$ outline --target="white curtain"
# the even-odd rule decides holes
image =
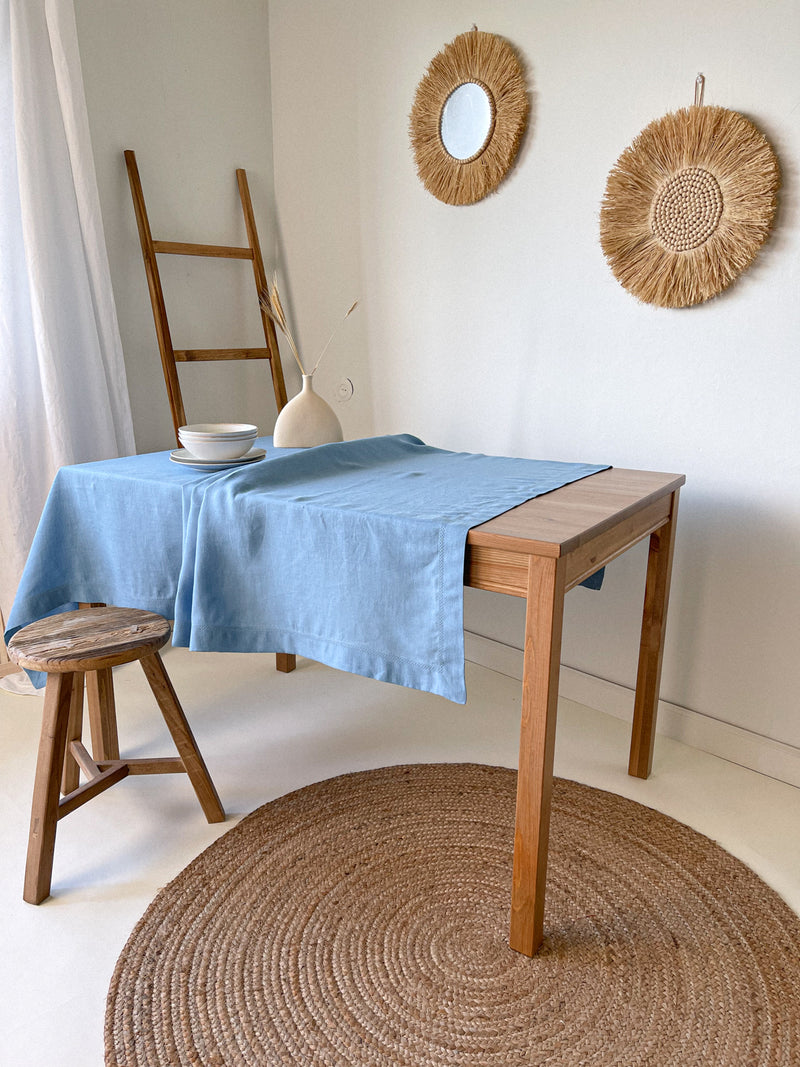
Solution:
[[[7,616],[52,477],[61,465],[133,453],[135,448],[126,379],[106,253],[83,90],[73,0],[0,0],[0,605]]]

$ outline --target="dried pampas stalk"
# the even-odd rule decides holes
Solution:
[[[272,320],[285,336],[302,375],[306,374],[289,324],[281,302],[277,282],[277,273],[273,273],[272,280],[268,287],[260,293],[260,303],[263,310]]]
[[[529,107],[525,77],[519,59],[509,44],[503,38],[474,29],[456,38],[434,57],[417,89],[410,118],[410,135],[419,177],[429,192],[443,202],[454,205],[471,204],[485,197],[499,185],[514,160],[526,125]],[[444,104],[455,89],[468,82],[477,83],[488,95],[493,111],[493,126],[485,144],[475,156],[466,160],[456,159],[447,152],[441,140],[441,117]]]
[[[268,287],[260,293],[260,304],[263,310],[272,320],[285,336],[302,375],[308,376],[303,364],[286,315],[282,305],[277,283],[277,273],[273,273],[272,280]],[[335,327],[318,357],[310,374],[313,376],[332,341],[338,329],[342,324],[358,306],[357,299],[346,312],[339,324]]]
[[[335,327],[323,348],[317,360],[311,373],[313,375],[316,371],[321,361],[339,328],[343,323],[356,308],[358,305],[358,301],[356,300],[347,311],[337,326]]]
[[[780,179],[779,165],[771,147],[762,134],[741,114],[718,107],[693,106],[667,115],[646,127],[623,153],[609,175],[601,210],[600,235],[602,249],[617,280],[640,300],[663,307],[684,307],[703,302],[723,291],[751,263],[771,231]]]

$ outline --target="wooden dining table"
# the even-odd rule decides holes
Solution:
[[[628,774],[646,779],[651,771],[679,492],[686,476],[612,467],[530,500],[468,531],[464,580],[466,586],[525,598],[526,607],[519,753],[509,947],[532,957],[542,944],[561,645],[565,593],[633,546],[649,536],[649,543]],[[295,656],[278,654],[278,669],[287,672],[294,668]]]
[[[523,597],[527,600],[523,668],[521,718],[509,945],[529,957],[542,943],[547,861],[564,598],[567,591],[647,536],[649,543],[628,774],[646,779],[651,771],[679,492],[686,479],[680,475],[611,468],[529,501],[473,529],[468,536],[464,582],[470,586]]]
[[[397,528],[426,545],[423,555],[401,555],[401,573],[435,559],[437,623],[432,635],[439,658],[444,612],[450,685],[442,689],[437,675],[387,675],[383,661],[333,665],[459,698],[464,678],[450,660],[459,650],[449,642],[461,628],[462,548],[463,584],[527,600],[509,944],[530,957],[542,943],[564,595],[632,546],[650,537],[628,773],[646,779],[651,767],[679,491],[685,476],[597,466],[565,484],[560,469],[554,479],[559,486],[527,498],[515,489],[505,500],[524,501],[481,522],[503,496],[494,481],[509,461],[527,490],[539,465],[518,472],[515,461],[442,452],[404,436],[349,443],[326,460],[330,468],[361,485],[359,456],[370,472],[376,456],[400,457],[398,467],[380,467],[380,485],[395,471],[411,522]],[[295,628],[274,628],[275,601],[288,594],[293,615],[297,610],[295,598],[308,589],[308,573],[287,574],[284,554],[276,552],[277,573],[253,542],[248,517],[262,526],[266,515],[308,516],[308,494],[317,482],[305,480],[304,457],[278,458],[268,439],[261,439],[269,453],[263,477],[202,477],[171,462],[168,452],[64,467],[51,490],[8,623],[7,638],[22,625],[84,601],[144,608],[176,619],[173,643],[197,647],[177,628],[194,619],[195,604],[181,598],[181,574],[187,572],[190,590],[214,577],[221,560],[231,562],[233,529],[223,526],[223,552],[197,579],[197,531],[186,540],[195,490],[203,511],[208,500],[228,500],[242,521],[234,525],[245,539],[237,565],[247,579],[251,647],[242,641],[239,623],[232,646],[225,631],[209,647],[215,651],[262,651],[284,647],[306,656],[329,655],[326,629],[321,644],[298,639]],[[334,572],[338,575],[336,553],[356,544],[361,567],[364,534],[349,535],[342,541],[326,543]],[[447,494],[458,502],[457,514],[474,514],[475,524],[443,526]],[[271,581],[274,597],[249,596],[253,565]],[[428,462],[447,472],[421,489],[416,476],[409,496],[407,472],[429,471]],[[442,530],[449,530],[447,598],[440,598]],[[425,503],[435,516],[434,537],[422,535],[418,513]],[[390,540],[388,553],[371,556],[371,567],[392,568],[397,546]],[[485,486],[493,507],[472,510],[476,484]],[[354,513],[361,525],[377,506],[373,497]],[[360,636],[359,621],[345,617],[343,637]],[[278,670],[294,668],[294,654],[278,653]],[[329,523],[323,506],[323,522],[305,530],[311,541]],[[288,503],[281,497],[279,471],[286,473],[288,463]],[[452,480],[452,470],[468,465],[467,482]],[[281,545],[287,527],[278,526],[272,542]],[[212,610],[217,613],[221,596],[210,589]],[[328,480],[322,478],[323,503],[330,494]],[[409,576],[403,595],[409,597],[415,575]],[[364,611],[356,595],[351,609]],[[337,489],[335,514],[342,513]],[[253,511],[245,507],[253,490]]]

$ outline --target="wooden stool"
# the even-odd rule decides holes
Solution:
[[[23,896],[28,903],[39,904],[50,892],[57,821],[129,774],[187,772],[208,822],[224,821],[225,813],[158,651],[169,640],[170,624],[158,614],[140,610],[108,607],[93,607],[45,618],[19,630],[8,643],[8,654],[20,667],[47,673],[42,729],[37,761]],[[180,755],[176,758],[146,759],[120,759],[111,667],[139,660]],[[93,755],[81,743],[83,707],[84,673],[86,677]],[[79,785],[80,770],[88,780]]]

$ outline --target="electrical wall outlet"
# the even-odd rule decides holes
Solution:
[[[340,403],[344,403],[350,400],[354,393],[354,386],[352,380],[349,378],[345,378],[341,380],[336,389],[336,400]]]

